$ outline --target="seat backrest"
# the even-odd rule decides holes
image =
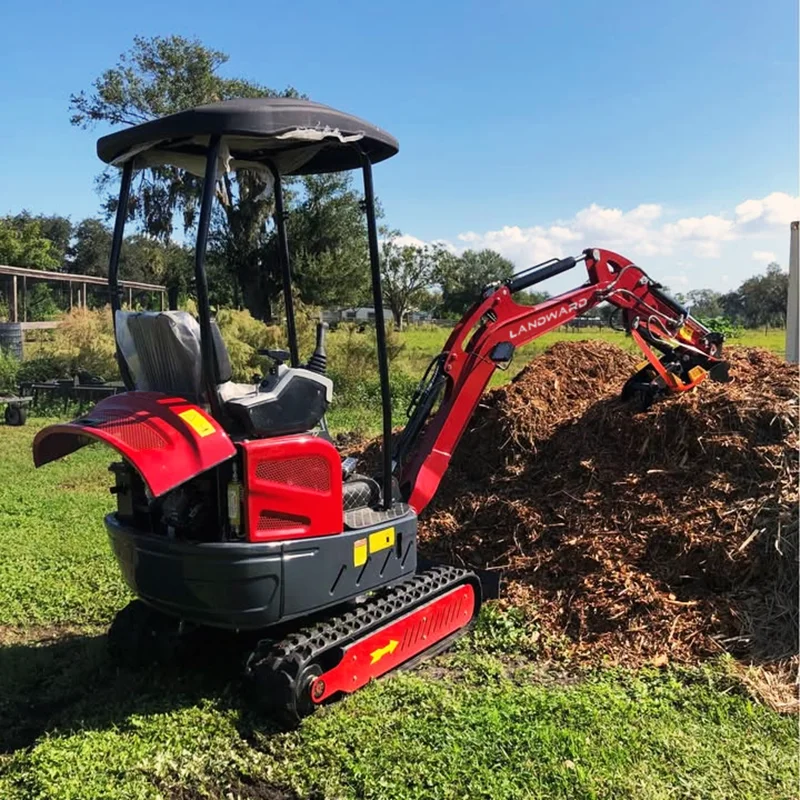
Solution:
[[[116,332],[119,348],[127,365],[136,389],[174,394],[199,403],[203,394],[201,362],[200,328],[196,319],[187,311],[145,312],[130,312],[118,311],[116,315]],[[231,379],[231,367],[227,352],[216,324],[212,322],[212,339],[216,361],[217,379],[221,384]]]
[[[150,312],[128,312],[118,311],[116,315],[116,332],[118,345],[127,365],[136,389],[174,394],[197,402],[202,392],[199,325],[192,315],[184,311]]]

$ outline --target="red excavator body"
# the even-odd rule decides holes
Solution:
[[[119,367],[129,392],[102,401],[82,418],[43,429],[34,440],[34,461],[38,467],[96,440],[110,446],[119,457],[111,466],[118,508],[105,518],[111,545],[125,580],[138,599],[117,614],[109,633],[111,655],[128,667],[150,662],[188,632],[208,627],[258,632],[259,640],[248,658],[247,672],[259,703],[292,722],[334,697],[357,690],[369,680],[438,652],[467,630],[498,581],[453,566],[422,565],[417,556],[417,517],[433,496],[477,404],[495,370],[507,366],[518,347],[606,301],[620,309],[621,323],[643,350],[645,360],[623,390],[625,397],[645,406],[663,392],[690,390],[706,377],[727,380],[720,337],[697,323],[636,265],[614,253],[598,249],[547,263],[485,288],[432,363],[413,400],[406,429],[393,439],[371,166],[398,151],[395,139],[368,123],[306,100],[268,99],[218,102],[106,136],[97,144],[100,157],[123,168],[109,274]],[[318,327],[317,348],[304,365],[300,363],[293,316],[281,177],[353,168],[363,170],[382,397],[383,436],[380,469],[361,475],[352,459],[343,460],[326,432],[325,416],[334,388],[325,371],[324,325]],[[274,365],[254,384],[235,384],[225,346],[211,316],[203,261],[219,170],[253,169],[275,193],[275,223],[282,263],[289,351],[263,351]],[[122,310],[117,274],[133,169],[166,164],[205,172],[195,263],[198,319],[184,311],[140,312]],[[533,307],[517,305],[514,293],[576,266],[585,261],[589,280],[578,288]]]

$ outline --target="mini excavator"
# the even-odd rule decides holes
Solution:
[[[35,438],[32,452],[37,467],[99,440],[119,455],[110,468],[117,508],[104,519],[110,543],[124,579],[137,598],[117,614],[109,630],[109,651],[118,664],[134,667],[149,664],[190,630],[217,628],[255,634],[245,667],[257,703],[292,724],[325,702],[357,690],[371,680],[440,652],[471,627],[489,584],[473,571],[444,565],[423,565],[417,554],[417,518],[431,500],[494,370],[507,366],[519,347],[605,302],[617,307],[622,326],[643,350],[644,360],[622,390],[625,397],[646,405],[664,393],[689,391],[705,379],[728,380],[721,335],[707,330],[630,260],[601,248],[550,261],[486,287],[428,368],[410,405],[406,428],[393,438],[372,166],[398,153],[398,141],[381,129],[335,109],[301,99],[268,98],[221,101],[124,129],[98,140],[99,158],[120,169],[120,191],[109,266],[109,286],[119,367],[127,392],[103,400],[78,420],[46,426]],[[286,177],[357,169],[362,172],[382,402],[382,449],[377,474],[361,474],[354,459],[342,459],[328,435],[324,419],[335,388],[326,373],[325,326],[318,326],[316,351],[302,364],[298,353],[282,183]],[[274,197],[274,218],[283,283],[288,351],[262,351],[273,364],[264,378],[251,384],[233,382],[230,360],[210,309],[205,260],[211,210],[232,170],[254,170]],[[195,256],[196,317],[176,308],[158,312],[123,310],[118,271],[132,180],[137,170],[161,166],[177,167],[203,177]],[[531,307],[515,303],[515,293],[583,264],[589,279],[578,288]]]

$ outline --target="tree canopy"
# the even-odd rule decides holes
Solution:
[[[0,217],[0,264],[27,268],[47,270],[60,268],[62,261],[62,256],[56,243],[45,235],[41,219],[32,217],[24,211],[21,215]]]
[[[738,289],[721,296],[718,301],[726,317],[747,327],[754,327],[759,325],[782,327],[786,322],[788,287],[788,274],[782,270],[779,264],[772,262],[767,267],[765,274],[754,276],[744,281]]]
[[[453,316],[461,316],[474,302],[480,298],[482,289],[489,283],[510,278],[514,272],[514,264],[493,250],[485,249],[480,251],[467,250],[459,256],[445,254],[441,261],[438,278],[442,288],[442,308],[445,314]]]
[[[711,289],[689,290],[682,298],[683,303],[689,308],[692,315],[697,318],[714,318],[722,315],[723,311],[720,301],[721,294]]]
[[[428,287],[437,279],[444,256],[443,248],[429,245],[418,246],[397,244],[393,237],[383,241],[381,257],[381,270],[384,301],[391,310],[397,328],[402,328],[407,313],[415,308],[420,302],[428,299]]]
[[[204,103],[239,97],[300,96],[292,86],[279,91],[248,79],[223,77],[218,72],[230,57],[191,38],[171,37],[134,38],[133,47],[93,82],[91,90],[71,95],[72,124],[87,128],[99,122],[115,125],[132,125]],[[353,189],[348,176],[332,175],[306,178],[287,182],[287,225],[299,293],[306,302],[325,304],[347,303],[363,293],[366,276],[366,241],[359,194]],[[211,286],[212,300],[244,305],[255,317],[270,318],[280,287],[277,235],[269,220],[274,211],[273,199],[258,172],[243,170],[223,176],[224,200],[213,214],[209,271],[217,277]],[[133,184],[128,213],[146,235],[169,242],[178,223],[186,235],[195,228],[201,179],[169,166],[139,170]],[[117,206],[116,170],[106,170],[98,180],[107,214],[113,213]]]

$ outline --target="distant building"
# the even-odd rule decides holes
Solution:
[[[605,323],[601,317],[577,317],[576,318],[566,323],[566,327],[576,329],[577,327],[581,329],[595,327],[599,329],[603,327]]]
[[[374,307],[351,307],[351,308],[323,310],[322,315],[323,321],[330,323],[335,322],[374,322],[375,318],[375,311]],[[384,307],[384,316],[387,321],[393,319],[391,308]]]
[[[375,308],[371,307],[355,307],[339,309],[328,309],[322,311],[322,321],[332,325],[343,322],[366,323],[373,323],[375,319]],[[435,321],[430,313],[425,311],[414,310],[407,313],[404,322],[413,324],[430,323]],[[389,307],[384,307],[384,317],[387,322],[394,321],[393,313]]]

